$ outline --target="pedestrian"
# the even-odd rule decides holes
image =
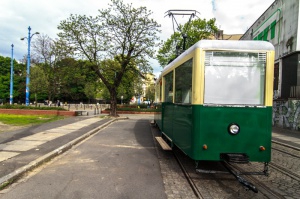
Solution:
[[[60,107],[60,102],[61,101],[57,100],[57,106]]]

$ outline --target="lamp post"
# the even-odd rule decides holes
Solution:
[[[13,103],[13,74],[14,76],[13,67],[13,49],[14,45],[12,43],[11,48],[12,46],[11,53],[11,70],[10,85],[10,105],[14,104]]]
[[[28,106],[30,101],[29,100],[30,92],[29,88],[30,78],[30,45],[31,39],[35,34],[39,34],[39,32],[37,32],[31,35],[30,31],[31,31],[30,25],[28,28],[28,37],[24,37],[20,39],[23,40],[26,38],[27,38],[28,42],[28,48],[27,63],[26,80],[26,97],[25,102],[26,106]]]

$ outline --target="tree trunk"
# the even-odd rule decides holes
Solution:
[[[117,113],[117,94],[115,89],[111,89],[113,90],[110,90],[111,102],[111,109],[110,116],[116,117],[120,117],[119,116]]]

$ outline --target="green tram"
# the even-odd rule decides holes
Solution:
[[[211,161],[234,160],[245,162],[253,161],[269,163],[271,158],[272,109],[273,93],[274,53],[274,47],[269,42],[261,41],[240,41],[218,40],[201,40],[183,53],[165,67],[156,82],[156,92],[155,101],[160,112],[154,116],[154,120],[160,129],[163,137],[171,147],[175,145],[191,158],[196,161],[205,160]]]

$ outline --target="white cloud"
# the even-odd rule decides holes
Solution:
[[[27,43],[19,39],[28,35],[28,26],[31,26],[33,32],[37,31],[56,39],[57,27],[61,20],[67,19],[72,14],[77,14],[91,16],[97,15],[99,9],[107,8],[111,0],[20,0],[0,0],[0,55],[10,57],[11,51],[11,44],[14,43],[14,58],[21,59],[27,52]],[[168,17],[164,17],[166,11],[174,9],[183,9],[196,10],[201,13],[198,17],[207,19],[216,18],[217,25],[223,30],[225,34],[233,34],[244,33],[254,22],[271,4],[275,0],[254,0],[250,1],[232,0],[186,0],[182,1],[160,0],[124,0],[125,3],[132,3],[134,7],[145,6],[154,13],[152,17],[162,26],[161,40],[166,40],[173,32],[172,19]],[[151,61],[153,64],[155,74],[161,69],[156,61]],[[188,17],[183,17],[177,16],[178,23],[184,23],[188,21]],[[213,1],[215,10],[213,12]]]
[[[275,0],[266,0],[262,1],[256,0],[249,1],[233,0],[226,0],[228,1],[220,0],[215,0],[216,10],[214,14],[217,20],[217,24],[221,26],[220,29],[224,30],[226,34],[243,34],[255,21]]]

